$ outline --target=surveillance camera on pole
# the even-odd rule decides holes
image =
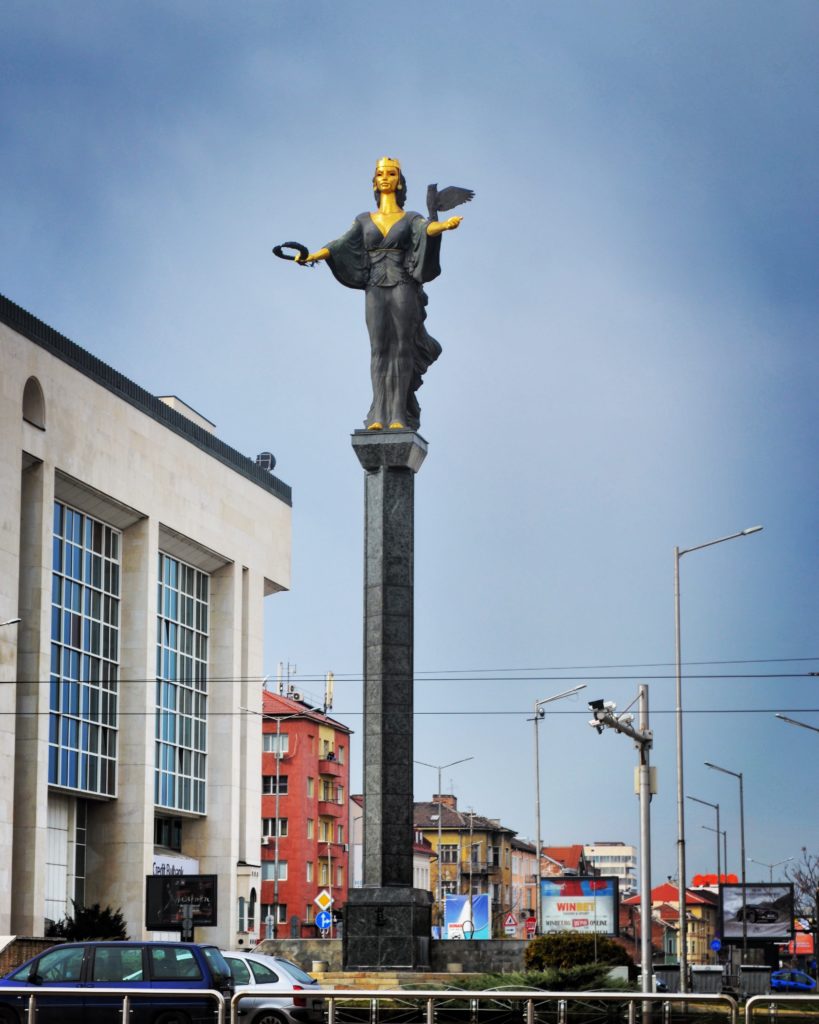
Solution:
[[[648,700],[648,686],[640,685],[639,692],[640,720],[638,729],[634,725],[634,715],[629,713],[617,715],[615,701],[592,700],[587,704],[595,717],[587,723],[600,734],[608,727],[626,735],[634,741],[639,756],[637,789],[640,801],[640,830],[641,896],[640,910],[641,922],[641,946],[642,992],[652,992],[651,919],[650,832],[650,806],[652,790],[652,778],[649,760],[649,752],[653,744],[653,734],[649,727]]]

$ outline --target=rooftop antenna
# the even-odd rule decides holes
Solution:
[[[334,676],[333,672],[327,672],[325,680],[324,713],[332,709],[333,705],[334,685]]]

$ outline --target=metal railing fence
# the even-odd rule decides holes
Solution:
[[[769,1017],[775,1020],[780,1003],[786,1008],[792,1008],[795,1004],[808,1002],[815,1004],[813,1012],[819,1017],[819,992],[801,994],[779,993],[772,993],[755,995],[748,999],[744,1008],[745,1020],[746,1024],[752,1024],[755,1012],[762,1007],[768,1010]]]
[[[169,998],[173,1001],[182,1000],[206,999],[216,1004],[215,1024],[225,1024],[226,1014],[226,1000],[222,993],[211,989],[182,988],[178,989],[129,986],[104,987],[72,986],[5,986],[0,989],[0,1001],[10,1002],[11,997],[19,996],[25,1005],[25,1021],[37,1022],[37,1000],[63,996],[72,996],[86,1000],[102,1000],[114,996],[121,1000],[121,1021],[129,1021],[133,1001],[136,997],[142,1002]]]

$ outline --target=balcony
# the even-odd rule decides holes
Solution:
[[[337,818],[343,816],[344,805],[331,801],[319,800],[318,805],[318,812],[320,816],[327,816]]]
[[[318,765],[319,774],[336,777],[341,777],[343,774],[344,766],[334,759],[328,758],[320,758]]]

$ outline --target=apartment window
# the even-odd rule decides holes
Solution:
[[[337,842],[341,845],[344,841],[344,826],[341,824],[337,824]]]
[[[158,806],[202,814],[206,812],[207,702],[207,681],[210,581],[208,575],[168,555],[160,553],[158,557],[155,744],[156,754],[154,799]]]
[[[342,865],[336,865],[336,880],[335,884],[337,888],[341,888],[343,884],[344,878],[344,873]]]
[[[287,919],[287,908],[286,904],[279,903],[277,906],[278,910],[277,914],[274,914],[274,904],[261,904],[261,923],[266,924],[268,918],[277,918],[277,923],[280,924],[286,923]]]
[[[307,819],[306,824],[306,837],[309,839],[313,839],[314,835],[314,819]]]
[[[325,886],[329,884],[328,866],[326,862],[322,861],[319,866],[320,868],[320,885]]]
[[[458,863],[458,848],[457,844],[442,844],[440,848],[440,861],[443,863]]]
[[[314,865],[312,861],[306,861],[306,880],[308,883],[312,883],[314,879]]]
[[[325,820],[320,820],[320,841],[325,842],[332,842],[332,823]]]
[[[263,752],[277,754],[282,757],[289,752],[289,735],[286,733],[279,733],[272,732],[263,734]]]
[[[262,818],[262,835],[266,837],[276,836],[277,832],[277,821],[278,823],[278,834],[280,838],[288,835],[288,818]]]
[[[338,804],[343,804],[344,800],[344,790],[343,786],[339,785],[336,791],[336,800]]]
[[[120,532],[60,502],[55,502],[53,521],[51,654],[48,783],[96,795],[116,796],[117,718],[119,658]]]
[[[345,762],[345,750],[344,746],[339,745],[337,748],[337,759],[339,764],[343,765]]]
[[[275,880],[276,876],[276,860],[263,860],[261,864],[261,877],[263,881]],[[279,859],[278,864],[278,877],[279,881],[287,881],[287,861]]]
[[[454,895],[457,894],[457,882],[453,880],[441,880],[441,891],[443,895],[450,894]]]
[[[305,911],[305,923],[312,923],[314,919],[314,904],[307,904]]]
[[[263,775],[262,779],[263,783],[262,791],[263,795],[288,795],[288,775],[279,775],[277,780],[276,775]]]
[[[314,794],[314,779],[311,777],[307,777],[306,792],[307,797],[313,798]]]

